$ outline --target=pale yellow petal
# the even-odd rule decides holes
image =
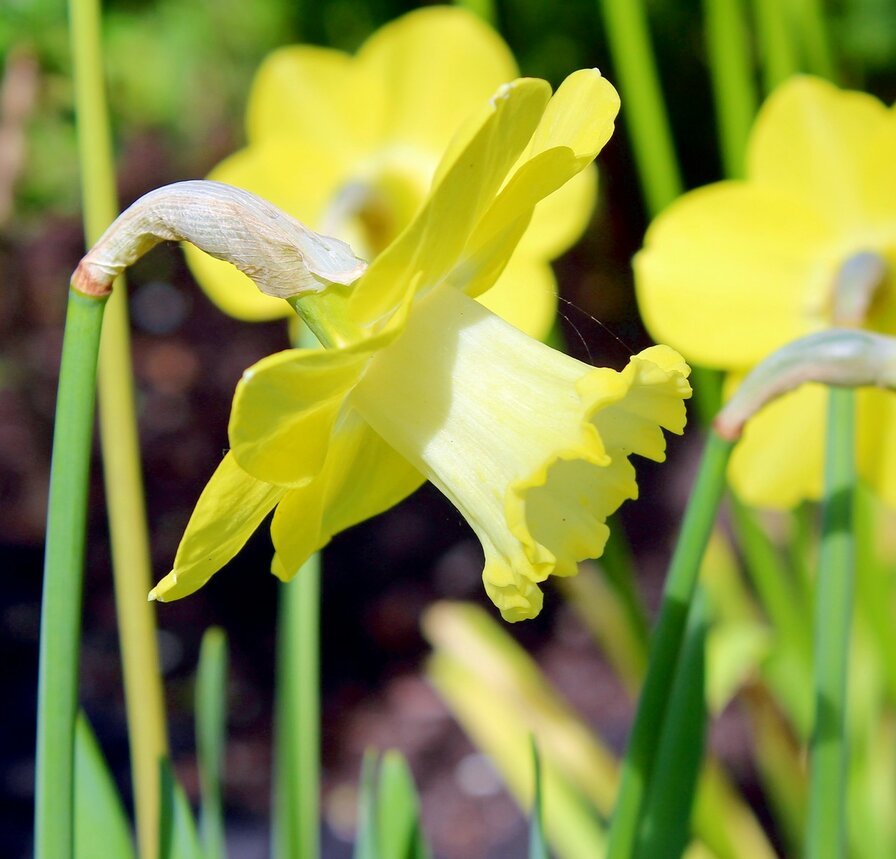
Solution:
[[[258,479],[284,486],[297,487],[307,482],[320,472],[326,458],[333,430],[347,394],[359,379],[368,358],[366,354],[343,350],[296,350],[277,353],[261,360],[245,371],[234,396],[229,428],[230,442],[234,455],[241,467]]]
[[[589,165],[611,135],[619,105],[618,93],[595,69],[574,72],[562,83],[544,111],[527,150],[499,195],[485,213],[471,236],[452,278],[458,287],[475,296],[490,288],[513,252],[530,222],[536,205]]]
[[[280,578],[291,578],[312,553],[324,547],[334,535],[393,506],[417,489],[426,479],[354,413],[348,413],[334,433],[327,459],[320,473],[306,485],[289,493],[279,505],[271,527],[271,532],[278,559],[274,571]]]
[[[551,329],[555,318],[557,303],[557,285],[550,265],[537,258],[528,258],[517,252],[513,257],[493,287],[478,297],[478,301],[508,322],[536,339],[543,340]]]
[[[644,249],[634,259],[638,303],[646,325],[654,339],[677,348],[689,361],[712,367],[736,369],[750,366],[784,343],[827,325],[830,295],[839,261],[834,254],[831,232],[815,212],[771,190],[736,182],[717,183],[686,194],[656,218],[647,232]]]
[[[729,480],[733,489],[742,500],[751,505],[781,509],[792,507],[804,500],[818,500],[822,497],[823,480],[824,434],[827,398],[826,387],[809,383],[770,403],[747,423],[743,436],[734,449],[729,469]],[[725,387],[730,391],[736,387],[738,379],[731,377]]]
[[[598,172],[594,166],[589,166],[573,177],[557,190],[537,204],[531,221],[518,246],[518,252],[531,257],[539,257],[543,259],[553,259],[573,245],[584,233],[592,215],[597,194]]]
[[[383,107],[383,127],[385,137],[427,150],[442,152],[461,122],[491,96],[498,86],[517,77],[518,72],[512,55],[500,36],[477,16],[463,9],[447,7],[431,7],[409,13],[379,29],[359,50],[357,60],[360,76],[381,82],[389,96]]]
[[[857,427],[859,470],[861,475],[877,492],[883,501],[892,508],[896,508],[896,392],[868,388],[858,391],[857,408]]]
[[[151,592],[150,597],[163,602],[178,599],[199,589],[215,573],[237,554],[265,517],[282,498],[286,490],[254,479],[238,466],[232,453],[227,453],[200,496],[177,551],[173,569]]]
[[[381,137],[385,96],[382,80],[362,74],[353,58],[342,52],[327,48],[301,45],[284,47],[269,55],[258,70],[251,89],[247,111],[247,135],[252,144],[275,138],[285,138],[329,148],[347,161],[356,159]]]
[[[773,91],[758,114],[749,140],[747,172],[750,180],[782,193],[791,195],[845,231],[860,229],[867,223],[867,209],[861,193],[863,165],[867,162],[869,150],[881,129],[893,120],[886,107],[872,96],[859,92],[842,90],[819,78],[799,75]]]
[[[355,287],[352,302],[357,319],[371,321],[391,312],[405,299],[410,289],[427,288],[438,283],[457,262],[470,235],[483,213],[492,203],[508,172],[526,147],[543,113],[550,96],[550,89],[546,82],[532,79],[520,79],[501,88],[480,115],[476,129],[442,176],[422,209],[407,228],[372,264],[365,276]]]

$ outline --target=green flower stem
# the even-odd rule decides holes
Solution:
[[[623,115],[626,120],[642,190],[650,216],[655,216],[683,192],[683,184],[667,112],[664,103],[651,44],[643,0],[597,0],[601,9],[624,106]],[[721,399],[721,377],[719,373],[698,367],[691,367],[695,406],[703,424],[708,424],[718,410]]]
[[[757,105],[757,96],[750,55],[749,32],[742,0],[704,0],[704,16],[711,77],[722,157],[726,175],[730,178],[743,178],[745,171],[746,144]]]
[[[167,738],[153,605],[145,599],[151,585],[151,567],[135,410],[126,291],[120,280],[110,299],[101,345],[99,388],[101,439],[130,743],[138,838],[142,859],[153,859],[158,853],[159,786],[159,759],[167,754]],[[69,5],[86,239],[90,247],[117,215],[114,171],[103,79],[99,0],[70,0]]]
[[[845,723],[847,674],[854,580],[853,498],[855,483],[855,457],[854,394],[851,389],[830,389],[829,398],[825,468],[825,496],[822,514],[822,540],[816,594],[814,671],[815,693],[815,722],[810,745],[810,788],[806,856],[810,859],[837,859],[846,855],[846,826],[845,822],[847,750]]]
[[[667,577],[658,620],[651,642],[649,663],[634,723],[622,767],[620,786],[611,823],[607,859],[627,859],[631,857],[658,747],[662,733],[690,607],[704,551],[713,527],[725,486],[725,470],[734,444],[710,432]]]
[[[669,122],[662,95],[650,40],[646,15],[642,0],[597,0],[602,10],[608,39],[625,107],[624,112],[645,198],[651,214],[655,215],[682,193],[683,187]]]
[[[280,606],[278,624],[278,664],[277,673],[274,842],[276,859],[316,859],[319,853],[320,717],[319,688],[320,679],[319,654],[320,557],[314,554],[302,567],[293,580],[280,587]]]
[[[72,290],[69,297],[61,364],[52,455],[40,639],[36,776],[35,859],[70,859],[73,850],[74,830],[73,793],[74,737],[77,702],[80,625],[91,446],[93,428],[96,366],[105,299],[92,298]]]
[[[808,70],[832,81],[838,78],[821,0],[791,0],[798,30],[802,40]]]
[[[733,496],[731,502],[732,517],[739,544],[743,551],[751,578],[764,608],[785,645],[793,650],[802,663],[808,667],[811,659],[812,635],[806,613],[795,609],[803,603],[804,594],[773,544],[756,520],[756,514]]]
[[[786,79],[799,71],[799,64],[791,36],[787,4],[781,0],[753,0],[754,9],[761,52],[764,84],[766,92],[770,92]]]

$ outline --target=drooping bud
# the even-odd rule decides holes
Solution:
[[[258,196],[226,184],[204,180],[179,182],[157,189],[143,196],[118,217],[81,261],[72,278],[72,287],[88,295],[101,296],[110,292],[115,277],[162,241],[187,241],[212,256],[231,263],[253,280],[262,293],[284,299],[322,291],[331,283],[350,285],[364,273],[367,263],[355,256],[349,245],[338,239],[318,234]]]
[[[871,386],[896,389],[896,339],[865,331],[848,329],[831,329],[811,334],[790,343],[773,353],[754,368],[714,420],[713,425],[718,434],[730,442],[739,438],[745,423],[768,402],[808,382],[816,382],[839,387],[854,387]]]

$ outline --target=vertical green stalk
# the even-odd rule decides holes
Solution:
[[[275,859],[315,859],[319,854],[320,715],[319,692],[320,674],[319,661],[320,555],[314,555],[303,566],[292,581],[281,586],[278,625],[278,654],[276,711],[274,849]]]
[[[153,859],[158,853],[159,785],[159,759],[167,754],[167,735],[155,629],[154,607],[145,599],[150,588],[151,570],[131,368],[127,297],[121,281],[111,297],[101,343],[99,389],[101,438],[123,668],[139,846],[142,859]],[[99,0],[69,0],[69,6],[86,239],[91,246],[117,215],[114,171],[102,67]]]
[[[200,833],[206,859],[226,859],[226,846],[222,792],[222,786],[226,739],[228,654],[226,634],[220,628],[212,627],[207,630],[202,639],[194,700],[197,753],[201,796]]]
[[[620,786],[610,828],[607,859],[629,859],[632,855],[643,806],[663,729],[668,703],[674,683],[690,606],[702,559],[725,487],[725,472],[733,444],[710,432],[693,491],[686,510],[680,534],[667,576],[660,613],[651,643],[649,663],[635,719],[622,766]]]
[[[622,113],[626,121],[643,194],[652,218],[682,193],[683,184],[650,40],[648,25],[643,0],[598,0],[603,17],[624,107]],[[721,396],[721,377],[719,373],[692,366],[694,403],[703,424],[709,424],[719,407]]]
[[[652,215],[656,214],[683,192],[683,185],[651,47],[646,16],[642,0],[598,0],[602,11],[615,69],[623,96],[624,116],[637,163],[644,195]]]
[[[830,389],[825,466],[825,496],[822,514],[822,540],[816,594],[814,671],[815,693],[815,723],[810,744],[810,789],[806,856],[810,859],[838,859],[845,856],[847,839],[845,823],[847,751],[845,724],[847,674],[854,579],[853,498],[855,483],[854,392],[850,389]]]
[[[731,178],[743,178],[745,171],[746,144],[757,105],[756,87],[753,80],[749,33],[742,0],[704,0],[704,18],[711,78],[723,162],[726,175]]]
[[[70,290],[61,363],[52,454],[40,638],[35,801],[35,859],[69,859],[72,855],[74,836],[74,736],[77,705],[79,645],[90,460],[94,412],[96,366],[105,300]]]
[[[797,31],[801,38],[808,70],[831,80],[836,80],[837,74],[821,0],[790,0]]]
[[[799,70],[799,64],[791,35],[786,5],[782,0],[754,0],[754,11],[761,50],[764,82],[766,92],[770,92],[786,79]]]

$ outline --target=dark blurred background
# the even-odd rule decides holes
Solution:
[[[29,852],[40,586],[50,444],[67,280],[83,251],[66,9],[60,0],[3,0],[0,10],[0,559],[5,584],[0,617],[5,695],[0,812],[0,856],[20,857]],[[338,536],[324,554],[322,634],[324,813],[329,856],[349,856],[356,776],[363,748],[396,746],[406,753],[422,792],[426,830],[438,854],[449,859],[522,855],[525,829],[519,813],[419,674],[425,647],[417,626],[422,608],[438,597],[463,598],[483,603],[480,545],[451,506],[429,486],[390,512]],[[280,0],[117,0],[105,4],[105,55],[122,208],[153,187],[200,176],[242,144],[242,119],[249,82],[260,60],[274,47],[303,40],[353,51],[375,27],[418,5],[390,0],[307,2]],[[167,572],[194,502],[226,446],[226,425],[233,388],[244,367],[289,343],[283,323],[245,324],[221,315],[195,286],[176,246],[152,252],[129,273],[133,343],[154,575]],[[202,632],[212,624],[226,629],[232,651],[226,796],[232,859],[265,856],[270,786],[271,719],[276,582],[267,571],[272,550],[264,526],[231,564],[195,596],[158,609],[173,757],[180,778],[195,797],[192,684]],[[600,203],[582,243],[557,263],[564,335],[575,357],[617,367],[649,342],[637,316],[628,261],[640,245],[646,221],[623,124],[600,157]],[[129,792],[126,730],[101,475],[94,463],[80,694],[126,797]],[[650,5],[657,57],[689,186],[720,177],[699,1],[654,0]],[[572,69],[594,65],[615,80],[595,0],[498,2],[498,25],[524,72],[558,83]],[[568,608],[549,588],[543,615],[513,629],[583,715],[619,747],[630,715],[624,696]],[[668,465],[640,464],[642,499],[622,512],[653,605],[675,522],[688,487],[697,436],[672,441]],[[884,98],[894,93],[887,65],[896,50],[896,11],[888,0],[830,4],[849,67],[862,71]],[[738,724],[721,720],[714,737],[734,766],[746,766]]]

